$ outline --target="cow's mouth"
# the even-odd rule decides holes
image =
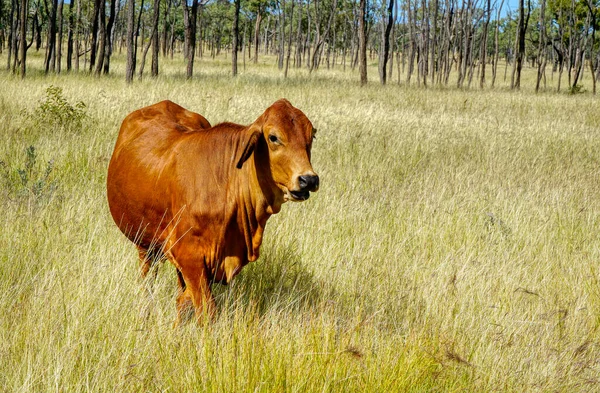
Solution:
[[[310,196],[310,192],[308,191],[289,191],[289,193],[294,201],[302,201],[307,200]]]

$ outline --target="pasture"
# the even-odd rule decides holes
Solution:
[[[270,62],[247,66],[237,79],[230,78],[227,58],[198,60],[196,78],[186,82],[183,62],[166,62],[161,77],[124,84],[122,57],[115,58],[115,76],[97,78],[80,73],[45,77],[31,65],[24,81],[0,71],[0,96],[0,392],[600,392],[600,102],[593,96],[508,91],[503,83],[494,90],[426,89],[376,83],[376,67],[368,69],[372,84],[360,89],[356,71],[320,70],[312,75],[292,69],[287,81]],[[249,125],[275,100],[284,96],[307,115],[319,131],[312,152],[314,168],[321,178],[321,189],[304,203],[288,203],[268,223],[260,259],[246,267],[229,287],[215,286],[219,312],[213,324],[200,326],[192,322],[174,330],[176,285],[175,269],[169,264],[160,266],[152,300],[145,298],[134,247],[118,230],[108,212],[105,187],[106,170],[122,118],[138,108],[167,98],[205,116],[212,124],[227,120]]]

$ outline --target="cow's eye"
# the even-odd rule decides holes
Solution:
[[[279,140],[276,135],[271,134],[270,136],[269,134],[269,141],[273,143],[278,143],[279,141]]]

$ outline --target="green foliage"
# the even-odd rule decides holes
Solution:
[[[585,93],[586,91],[583,87],[582,85],[573,85],[569,90],[569,94],[573,95]]]
[[[51,180],[51,175],[54,169],[54,160],[50,160],[44,165],[39,164],[35,147],[31,145],[25,149],[25,157],[21,165],[17,165],[17,168],[10,168],[4,161],[0,161],[0,166],[3,185],[9,199],[19,202],[26,201],[32,201],[36,203],[48,202],[54,194],[57,188],[56,182]]]
[[[46,89],[45,100],[34,110],[33,117],[36,125],[42,125],[46,126],[70,128],[74,130],[80,128],[87,116],[86,111],[86,105],[81,101],[74,104],[69,103],[63,95],[62,88],[51,85]]]

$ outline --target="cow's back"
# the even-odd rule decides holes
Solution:
[[[175,158],[173,153],[176,146],[192,134],[210,127],[209,122],[204,118],[169,101],[165,101],[133,112],[123,121],[108,170],[107,191],[109,206],[113,218],[123,233],[134,242],[148,248],[152,241],[162,241],[168,233],[167,227],[176,217],[177,212],[173,212],[169,205],[175,171]]]

